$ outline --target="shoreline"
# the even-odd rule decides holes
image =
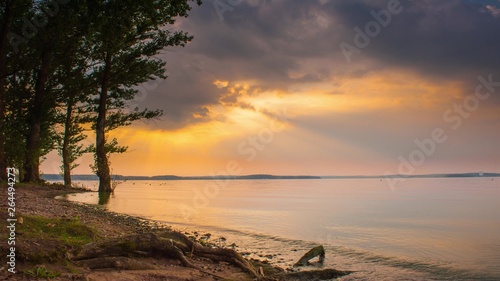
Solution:
[[[235,263],[211,259],[204,256],[191,256],[189,260],[193,266],[188,268],[178,260],[161,256],[135,257],[127,258],[127,268],[113,268],[91,269],[89,265],[75,261],[72,253],[79,251],[87,244],[105,243],[126,237],[139,237],[174,232],[171,227],[162,223],[129,215],[112,212],[93,205],[74,202],[55,198],[73,193],[88,192],[89,190],[77,188],[66,188],[58,184],[42,185],[16,184],[16,216],[19,220],[16,231],[16,274],[9,273],[5,267],[7,256],[3,254],[1,260],[3,264],[0,268],[0,280],[29,280],[33,278],[50,278],[50,280],[256,280],[256,276],[267,276],[257,279],[268,280],[309,280],[293,272],[287,272],[283,269],[255,260],[244,259],[236,251],[226,249],[233,252],[255,271],[249,271]],[[317,274],[347,274],[347,272],[338,272],[334,270],[318,270]],[[7,243],[1,243],[0,250],[7,254],[9,250]],[[0,213],[0,218],[5,222],[8,218],[7,212]],[[1,208],[7,210],[8,201],[4,200],[0,204]],[[209,248],[227,249],[215,247],[215,244],[206,244]],[[185,237],[191,233],[175,232]],[[124,263],[115,260],[114,263]]]
[[[98,242],[130,235],[146,235],[146,233],[172,231],[169,227],[137,217],[111,212],[95,206],[56,199],[57,196],[89,191],[75,188],[66,188],[59,185],[32,185],[16,184],[16,212],[17,218],[24,218],[17,224],[16,251],[16,274],[7,271],[6,264],[6,255],[2,255],[1,280],[28,280],[32,277],[52,276],[51,280],[166,280],[216,280],[206,272],[213,272],[230,280],[253,280],[240,269],[229,264],[215,264],[207,259],[200,259],[195,261],[196,265],[205,271],[204,273],[197,269],[184,267],[176,261],[160,258],[150,259],[146,261],[155,265],[155,270],[130,270],[100,269],[94,270],[80,266],[65,257],[49,257],[53,254],[51,248],[61,246],[57,241],[48,241],[42,236],[38,237],[26,234],[24,227],[30,224],[30,220],[39,219],[54,220],[54,223],[47,223],[48,227],[57,227],[57,222],[75,220],[95,231],[91,242]],[[8,252],[7,243],[2,243],[1,250],[3,254]],[[2,210],[7,210],[7,199],[0,203]],[[0,217],[5,223],[8,214],[4,211]],[[74,249],[63,249],[69,251]]]

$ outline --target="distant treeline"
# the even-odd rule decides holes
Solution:
[[[484,173],[478,172],[480,173],[464,173],[442,174],[433,174],[411,175],[404,175],[396,174],[392,175],[374,176],[324,176],[321,178],[340,179],[349,179],[372,178],[452,178],[483,177],[500,177],[500,173]]]
[[[246,180],[265,179],[269,180],[280,179],[370,179],[377,178],[375,179],[390,178],[458,178],[481,177],[500,177],[500,173],[461,173],[457,174],[436,174],[414,175],[398,175],[376,176],[317,176],[299,175],[301,176],[286,176],[262,174],[235,176],[192,176],[184,177],[172,175],[148,176],[129,176],[115,175],[111,177],[115,180],[221,180]],[[72,175],[72,180],[98,180],[97,175]],[[56,174],[45,174],[41,178],[51,181],[59,181],[63,180],[63,176]]]
[[[115,180],[240,180],[263,179],[322,179],[318,176],[283,176],[260,174],[255,175],[233,176],[199,176],[183,177],[171,175],[155,176],[148,177],[146,176],[128,176],[114,175],[113,178]],[[72,175],[72,180],[98,180],[98,177],[94,175]],[[41,177],[46,180],[57,181],[63,179],[61,175],[55,174],[46,174]]]

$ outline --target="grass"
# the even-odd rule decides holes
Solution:
[[[23,217],[23,223],[17,225],[16,230],[17,237],[16,248],[17,248],[19,261],[33,264],[42,263],[57,264],[63,261],[67,260],[68,253],[80,249],[83,245],[93,241],[97,235],[94,229],[82,223],[78,218],[74,219],[59,219],[36,216],[29,216],[27,215]],[[44,274],[40,270],[37,275]],[[36,271],[31,272],[36,274]]]
[[[43,239],[55,239],[70,247],[79,246],[91,242],[96,235],[95,230],[88,226],[83,224],[78,218],[72,219],[55,219],[37,216],[24,216],[24,221],[22,225],[19,225],[18,233],[22,236],[31,237],[35,237]]]
[[[58,272],[49,270],[46,268],[42,266],[36,266],[32,269],[28,270],[24,270],[23,273],[30,276],[38,278],[52,278],[59,277],[61,274]]]

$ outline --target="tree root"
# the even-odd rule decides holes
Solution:
[[[83,266],[87,267],[91,269],[95,269],[112,268],[124,270],[146,270],[157,269],[157,267],[152,265],[148,263],[141,262],[137,260],[126,257],[100,257],[98,258],[94,258],[76,261],[75,264],[78,266]]]
[[[310,260],[318,256],[319,258],[319,264],[323,264],[325,257],[325,252],[324,247],[322,245],[314,247],[310,250],[300,258],[300,260],[294,264],[294,267],[303,266],[305,266],[309,264],[309,260]]]
[[[240,268],[251,275],[256,278],[260,278],[262,277],[248,261],[235,251],[231,249],[217,248],[213,248],[204,246],[198,243],[194,242],[185,236],[180,233],[174,232],[170,232],[165,234],[173,241],[177,241],[180,243],[175,245],[184,251],[192,254],[198,256],[208,258],[215,261],[224,261],[239,267]]]
[[[126,257],[142,255],[157,255],[170,258],[178,259],[185,267],[196,267],[189,261],[188,261],[180,249],[176,247],[173,243],[165,239],[161,239],[154,234],[150,233],[151,234],[139,235],[133,235],[104,241],[97,243],[92,243],[85,245],[81,251],[74,257],[72,259],[76,261],[85,260],[103,257]]]
[[[263,270],[257,271],[253,265],[234,250],[230,249],[206,247],[177,232],[167,232],[161,235],[151,233],[140,235],[132,235],[84,245],[82,249],[75,255],[71,259],[78,265],[82,265],[92,269],[103,268],[132,269],[155,269],[155,266],[140,261],[130,257],[164,257],[179,260],[183,266],[197,269],[201,272],[223,279],[224,278],[213,273],[198,267],[190,260],[193,256],[207,258],[219,262],[221,261],[229,263],[238,267],[257,280],[324,280],[338,277],[351,273],[346,271],[339,271],[331,269],[295,272],[284,272],[267,277],[263,275]],[[324,249],[323,252],[319,251],[315,251],[316,256],[324,257]]]
[[[109,267],[114,268],[126,268],[130,262],[124,258],[135,256],[158,256],[176,259],[180,261],[183,266],[197,269],[205,273],[215,275],[199,268],[186,258],[185,253],[189,253],[192,256],[204,257],[216,261],[223,261],[237,266],[259,280],[263,280],[263,276],[259,275],[252,265],[235,251],[230,249],[214,248],[206,247],[190,240],[185,236],[179,233],[173,232],[169,232],[162,236],[158,236],[152,233],[141,235],[133,235],[85,245],[72,259],[78,263],[97,268]],[[137,263],[129,266],[132,267],[141,267]],[[123,257],[118,260],[117,257]]]
[[[347,275],[353,272],[349,271],[340,271],[333,269],[324,269],[322,270],[312,270],[308,271],[290,272],[283,273],[273,276],[277,278],[277,280],[298,281],[324,280],[329,280]]]

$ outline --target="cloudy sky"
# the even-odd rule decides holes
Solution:
[[[141,107],[164,109],[165,115],[155,122],[135,124],[112,133],[123,144],[129,146],[129,152],[111,158],[113,173],[127,175],[158,175],[162,174],[191,175],[271,173],[293,175],[377,175],[389,173],[500,172],[500,1],[456,0],[400,0],[206,0],[202,6],[193,7],[189,17],[178,21],[172,29],[185,30],[194,36],[194,40],[184,48],[167,49],[161,56],[167,61],[169,79],[142,84],[136,103]],[[53,154],[42,165],[44,173],[58,173],[59,159]],[[88,166],[93,159],[89,156],[82,159],[76,173],[90,173]]]

